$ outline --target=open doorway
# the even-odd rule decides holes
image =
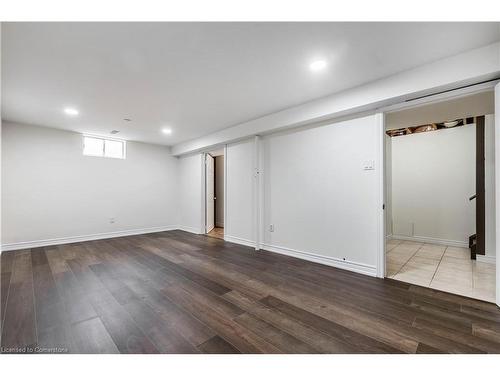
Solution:
[[[386,231],[386,277],[422,286],[491,302],[495,302],[495,207],[494,106],[494,94],[490,91],[451,100],[427,104],[386,114],[386,186],[387,190]]]
[[[224,239],[224,206],[225,202],[224,195],[225,180],[224,165],[224,150],[220,149],[205,154],[205,211],[206,215],[205,220],[205,231],[206,235],[215,238]]]

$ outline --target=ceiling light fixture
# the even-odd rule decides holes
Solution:
[[[79,111],[74,108],[72,108],[68,107],[64,109],[64,113],[70,116],[77,116],[79,113]]]
[[[171,134],[172,132],[173,131],[169,128],[166,128],[162,129],[162,132],[167,135]]]
[[[309,65],[310,70],[315,72],[318,71],[322,70],[327,67],[327,62],[324,60],[316,60]]]

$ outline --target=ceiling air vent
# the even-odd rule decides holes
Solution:
[[[118,134],[119,132],[119,130],[113,130],[109,133],[114,134]]]

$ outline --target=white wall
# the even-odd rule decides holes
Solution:
[[[226,163],[227,167],[226,178],[226,198],[225,237],[227,240],[251,246],[255,246],[255,226],[254,169],[254,144],[252,139],[247,141],[235,143],[227,145],[226,154]]]
[[[264,248],[373,275],[376,274],[378,246],[380,236],[378,219],[381,213],[381,183],[378,169],[382,167],[381,150],[381,129],[378,125],[376,116],[370,116],[320,127],[270,136],[263,139],[264,219]],[[365,161],[374,161],[375,170],[364,170]],[[274,224],[274,232],[269,231],[270,224]]]
[[[179,228],[188,231],[195,233],[205,233],[204,222],[204,192],[203,183],[204,175],[203,173],[204,167],[202,154],[193,154],[195,155],[184,156],[179,158],[179,164],[178,168],[179,172],[178,178],[179,190]]]
[[[421,240],[447,241],[459,245],[467,245],[468,237],[475,232],[475,202],[467,199],[475,193],[475,125],[467,125],[455,128],[396,137],[392,137],[392,205],[393,235],[414,237]]]
[[[216,188],[215,194],[216,198],[215,207],[216,227],[224,227],[224,156],[216,156],[215,158],[216,176],[215,174],[216,184],[215,182]]]
[[[6,245],[24,242],[97,235],[106,233],[176,227],[177,221],[177,159],[171,156],[168,148],[164,147],[132,142],[127,142],[127,156],[126,160],[82,156],[82,135],[67,131],[17,124],[3,123],[2,152],[2,244]],[[110,224],[110,218],[114,218],[115,222]]]

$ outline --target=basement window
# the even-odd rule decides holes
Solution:
[[[83,155],[90,156],[105,157],[110,158],[125,159],[125,152],[126,146],[125,141],[120,140],[103,138],[92,136],[83,136]]]

